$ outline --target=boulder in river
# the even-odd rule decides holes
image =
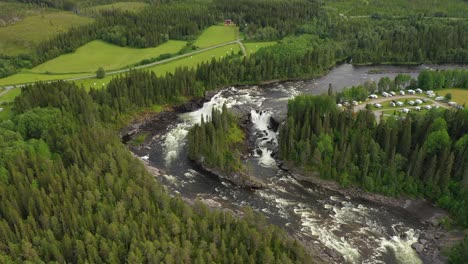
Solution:
[[[417,253],[422,253],[424,249],[424,245],[418,242],[414,243],[411,246],[412,248],[416,250]]]

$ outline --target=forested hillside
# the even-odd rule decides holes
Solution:
[[[387,63],[468,62],[468,40],[465,33],[468,29],[468,21],[464,19],[441,19],[421,16],[393,17],[375,17],[351,18],[339,14],[318,1],[300,0],[291,1],[277,0],[235,1],[217,0],[215,1],[157,1],[138,12],[123,11],[118,9],[104,9],[96,16],[93,24],[73,28],[41,43],[27,55],[12,56],[7,54],[0,55],[0,77],[10,75],[22,68],[28,68],[74,50],[90,41],[98,39],[121,46],[138,47],[153,47],[172,39],[193,40],[202,30],[211,25],[222,23],[223,19],[232,19],[240,28],[241,36],[247,40],[278,40],[288,36],[307,34],[315,35],[321,41],[341,47],[340,55],[351,58],[355,63]],[[52,3],[46,5],[56,5]]]
[[[288,103],[288,118],[280,131],[280,152],[281,158],[305,169],[316,173],[325,179],[335,180],[344,186],[357,185],[368,191],[394,196],[405,194],[426,197],[451,211],[460,225],[468,226],[468,192],[466,188],[468,171],[468,110],[446,111],[432,110],[424,115],[411,114],[404,120],[389,119],[376,123],[374,114],[370,111],[361,111],[355,114],[337,109],[334,98],[329,96],[299,96]]]
[[[188,206],[179,198],[171,198],[137,160],[122,145],[117,135],[101,117],[113,110],[96,103],[84,90],[69,83],[58,82],[50,84],[39,84],[23,88],[22,94],[16,100],[16,114],[13,119],[0,124],[0,263],[45,262],[138,263],[298,263],[311,263],[311,259],[297,243],[285,237],[283,232],[261,221],[250,211],[245,212],[244,218],[234,218],[231,213],[209,210],[202,205]]]

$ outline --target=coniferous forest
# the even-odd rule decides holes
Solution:
[[[437,17],[429,15],[352,17],[342,14],[318,0],[212,0],[154,0],[137,13],[110,8],[96,13],[91,24],[72,28],[40,43],[27,54],[12,55],[0,54],[0,78],[10,75],[68,53],[93,40],[100,40],[124,47],[144,48],[157,46],[170,40],[186,40],[189,46],[204,29],[230,18],[239,26],[240,37],[247,41],[276,41],[275,45],[259,49],[256,53],[241,57],[234,54],[202,63],[193,68],[183,67],[162,76],[152,71],[132,70],[114,78],[102,89],[87,89],[67,82],[38,83],[23,87],[12,105],[13,117],[0,123],[0,263],[314,263],[302,245],[247,208],[240,218],[229,212],[208,209],[200,201],[188,206],[180,197],[171,197],[146,169],[121,143],[115,128],[124,118],[157,105],[172,105],[181,101],[204,96],[206,92],[230,85],[257,84],[264,81],[301,79],[320,76],[341,61],[366,64],[468,63],[468,20]],[[354,113],[337,109],[336,103],[348,99],[364,100],[370,91],[385,91],[419,87],[427,91],[448,88],[468,89],[467,70],[423,71],[415,81],[408,75],[398,75],[396,79],[383,78],[376,84],[367,83],[331,96],[299,96],[289,102],[287,121],[279,128],[280,158],[325,179],[387,195],[426,198],[449,211],[457,226],[468,227],[468,110],[444,111],[432,110],[423,115],[410,113],[406,119],[398,120],[391,118],[377,122],[371,110]],[[205,119],[189,132],[189,157],[226,172],[243,172],[241,158],[243,132],[224,106],[222,111],[213,111],[211,119]],[[54,7],[79,13],[78,5],[107,4],[113,0],[23,0],[31,5]],[[450,263],[463,263],[467,260],[468,243],[466,238],[451,254]]]
[[[217,169],[227,173],[239,172],[244,170],[240,157],[243,150],[242,146],[244,138],[244,132],[238,126],[237,121],[233,114],[229,113],[224,104],[221,112],[213,108],[211,116],[211,120],[203,120],[207,117],[202,117],[201,124],[194,126],[189,132],[188,140],[189,152],[189,158],[202,164],[208,167]]]
[[[104,118],[109,110],[108,106],[97,103],[88,93],[73,84],[59,82],[51,84],[39,84],[23,88],[22,93],[16,100],[16,113],[14,118],[0,124],[0,263],[41,263],[56,262],[85,263],[308,263],[312,260],[295,241],[287,238],[278,228],[270,226],[247,209],[242,218],[236,218],[231,213],[209,210],[200,203],[190,206],[178,198],[171,198],[136,159],[126,150],[109,122]]]
[[[427,197],[441,206],[450,210],[460,225],[468,226],[468,194],[466,186],[468,170],[468,110],[448,111],[439,111],[435,109],[424,115],[411,114],[404,120],[384,119],[377,123],[373,112],[368,110],[355,113],[339,110],[336,106],[334,98],[327,96],[299,96],[288,103],[288,118],[280,132],[280,152],[281,158],[319,174],[321,178],[335,180],[344,186],[357,185],[368,191],[381,193],[392,196],[399,196],[403,194]]]

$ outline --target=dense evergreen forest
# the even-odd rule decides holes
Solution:
[[[405,194],[426,197],[451,211],[458,224],[468,227],[468,192],[466,185],[468,177],[468,110],[448,111],[433,110],[424,115],[410,114],[405,120],[386,119],[377,124],[374,114],[370,111],[363,111],[356,113],[337,110],[334,97],[326,96],[299,96],[288,103],[288,118],[280,131],[280,154],[282,159],[319,174],[322,178],[335,180],[344,186],[357,185],[368,191],[394,196]]]
[[[196,125],[189,131],[188,140],[189,158],[210,168],[216,169],[226,173],[233,173],[240,172],[244,170],[241,160],[241,154],[244,150],[243,149],[244,132],[240,129],[237,123],[237,119],[228,111],[224,104],[221,112],[213,108],[211,116],[211,120],[203,120],[207,117],[202,117],[202,121],[200,125]]]
[[[311,259],[297,242],[287,238],[278,228],[270,226],[247,210],[242,218],[234,218],[230,212],[211,211],[199,203],[189,207],[179,198],[171,198],[137,160],[124,147],[105,117],[111,109],[98,103],[84,90],[70,83],[59,82],[50,84],[39,83],[22,89],[22,94],[15,100],[15,117],[0,124],[0,263],[46,262],[97,263],[311,263]]]

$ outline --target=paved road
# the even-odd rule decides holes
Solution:
[[[438,101],[436,101],[430,98],[419,95],[395,95],[397,96],[387,97],[381,97],[377,99],[368,100],[361,104],[354,107],[354,111],[359,111],[364,110],[367,104],[374,104],[392,100],[415,98],[416,99],[425,99],[429,101],[434,104],[447,109],[449,108],[448,106]],[[374,113],[375,116],[377,121],[379,121],[382,113],[384,111],[385,111],[390,109],[385,109],[381,110],[375,110]],[[390,110],[398,110],[406,108],[412,108],[415,106],[406,106],[408,107],[392,108]]]
[[[127,72],[133,69],[142,69],[165,63],[183,58],[214,49],[232,44],[236,44],[236,43],[240,45],[245,56],[246,54],[245,48],[242,43],[242,39],[238,39],[233,41],[227,42],[206,48],[201,49],[188,53],[176,56],[163,60],[147,64],[129,68],[118,70],[106,72],[106,75],[113,75],[122,73]],[[22,87],[28,84],[26,83],[20,84],[15,85],[5,86],[5,90],[0,92],[0,98],[4,94],[9,90],[15,87]],[[73,81],[86,79],[95,78],[96,75],[86,75],[88,76],[76,77],[77,78],[62,79],[65,81]]]

